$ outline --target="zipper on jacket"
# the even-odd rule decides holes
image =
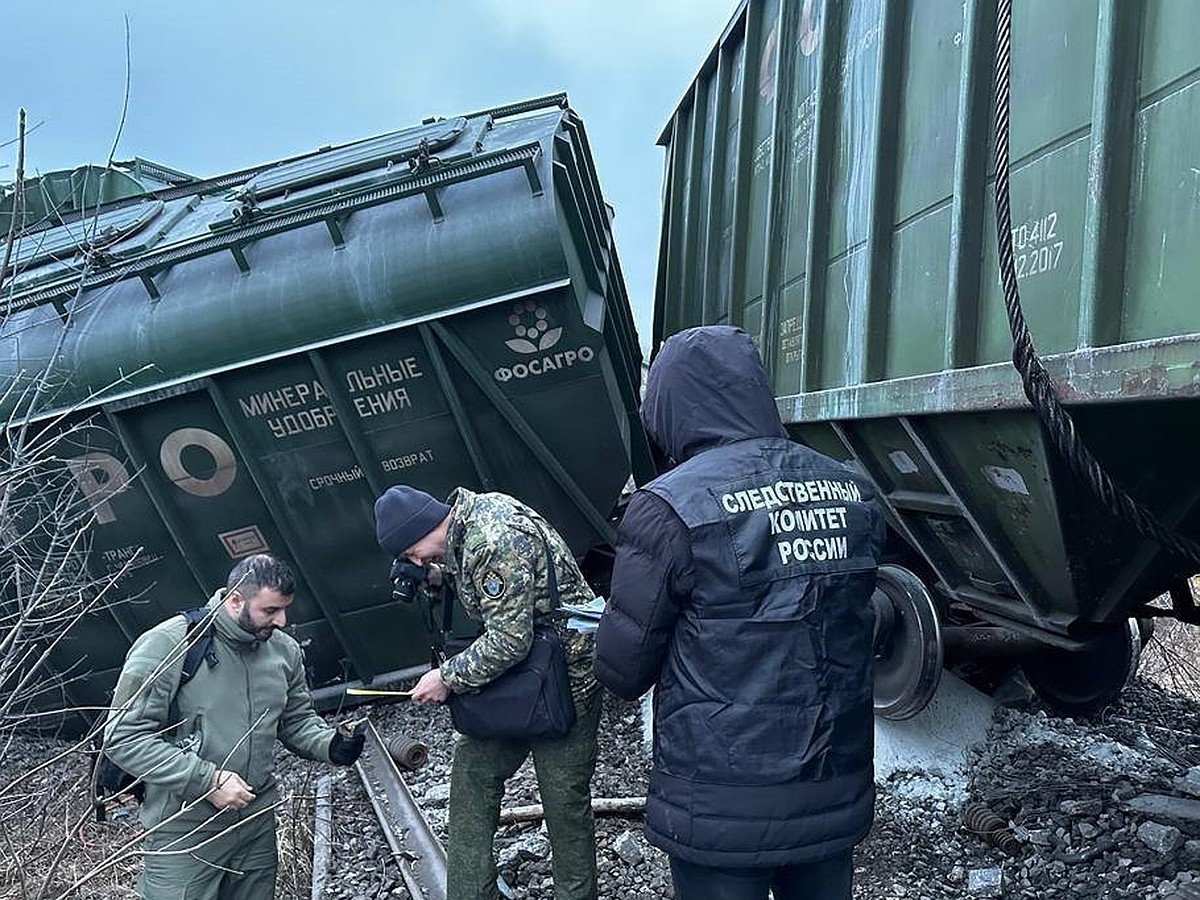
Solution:
[[[246,779],[248,783],[252,775],[251,769],[254,761],[253,749],[255,726],[255,715],[253,703],[250,673],[250,668],[244,652],[238,655],[242,663],[245,680],[248,717],[247,718],[247,760]],[[246,652],[253,652],[258,648],[256,647]]]

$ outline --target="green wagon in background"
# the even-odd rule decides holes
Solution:
[[[992,134],[997,5],[979,0],[750,0],[741,4],[664,130],[666,184],[653,343],[681,328],[702,323],[736,323],[756,337],[774,382],[782,417],[795,438],[861,467],[876,483],[896,540],[875,601],[881,615],[876,704],[884,716],[909,717],[932,697],[947,653],[973,660],[1020,658],[1035,690],[1061,711],[1090,712],[1110,701],[1135,668],[1147,618],[1162,614],[1200,622],[1186,579],[1200,568],[1197,556],[1170,552],[1115,516],[1072,474],[1021,389],[997,263]],[[1200,538],[1200,168],[1200,46],[1194,39],[1194,5],[1184,0],[1023,0],[1011,11],[1010,158],[1014,267],[1025,319],[1061,399],[1103,468],[1183,542]]]
[[[429,663],[429,635],[419,610],[392,601],[386,559],[374,539],[372,499],[388,485],[404,481],[441,496],[458,484],[510,492],[545,513],[581,558],[610,544],[614,509],[633,471],[644,477],[650,464],[636,412],[641,356],[603,199],[581,121],[560,95],[451,118],[205,180],[145,161],[48,175],[27,184],[23,229],[5,282],[12,308],[0,331],[0,386],[7,387],[3,416],[63,435],[57,453],[96,518],[86,565],[93,576],[126,571],[114,590],[70,631],[47,660],[46,673],[72,676],[42,694],[42,707],[104,707],[130,642],[142,631],[179,609],[199,605],[241,556],[268,549],[293,562],[300,580],[290,628],[304,646],[314,695],[326,706],[339,701],[347,683],[389,681]],[[44,373],[47,388],[37,394],[27,387]],[[12,202],[0,209],[7,234]]]

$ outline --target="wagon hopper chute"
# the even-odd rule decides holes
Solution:
[[[10,387],[2,414],[66,436],[57,452],[95,516],[86,566],[94,574],[128,571],[100,606],[71,630],[49,659],[47,672],[73,676],[40,700],[42,706],[103,707],[132,639],[174,611],[199,604],[241,556],[268,548],[292,562],[300,578],[290,628],[305,647],[310,679],[320,703],[339,701],[346,683],[385,682],[429,661],[429,635],[419,609],[392,601],[386,560],[374,539],[372,499],[389,484],[404,481],[441,496],[457,485],[510,492],[542,511],[581,557],[611,542],[613,511],[630,474],[649,463],[636,413],[641,358],[604,200],[582,124],[562,94],[450,118],[204,180],[140,159],[106,171],[92,166],[31,181],[5,286],[12,308],[0,331],[0,386]],[[0,212],[5,234],[13,214],[11,201]]]

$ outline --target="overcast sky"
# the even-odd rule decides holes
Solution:
[[[260,0],[184,2],[176,0],[25,0],[4,5],[4,78],[0,80],[0,144],[15,136],[18,107],[26,107],[30,129],[26,168],[46,171],[105,160],[116,134],[125,86],[125,14],[131,27],[131,98],[115,158],[138,155],[202,177],[415,124],[428,115],[448,116],[565,89],[586,124],[606,199],[615,207],[618,247],[644,347],[648,342],[657,249],[663,158],[655,139],[731,15],[738,0]],[[15,145],[0,147],[0,182],[14,178]]]

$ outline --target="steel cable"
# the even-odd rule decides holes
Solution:
[[[1009,189],[1009,87],[1012,0],[998,0],[995,65],[995,181],[997,240],[1005,305],[1013,343],[1013,363],[1020,375],[1025,394],[1070,470],[1085,483],[1110,513],[1179,558],[1200,568],[1200,544],[1168,528],[1149,510],[1113,481],[1079,436],[1074,421],[1057,396],[1052,380],[1038,356],[1021,308],[1014,257]]]

